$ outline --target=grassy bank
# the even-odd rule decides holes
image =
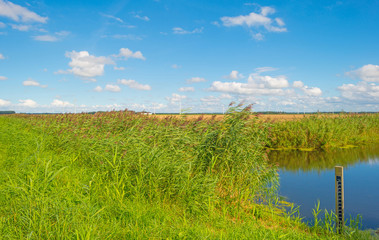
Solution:
[[[277,149],[294,149],[313,150],[328,149],[342,147],[352,147],[374,142],[379,142],[379,114],[341,114],[338,116],[330,117],[323,115],[313,115],[309,117],[294,121],[275,122],[271,124],[270,134],[268,140],[267,147]]]
[[[122,112],[113,112],[96,114],[34,115],[0,116],[0,235],[2,239],[234,239],[367,239],[369,235],[348,227],[344,236],[334,234],[332,218],[311,227],[303,224],[295,209],[286,214],[276,202],[277,175],[275,167],[269,165],[265,156],[265,145],[268,141],[269,124],[257,124],[255,119],[249,118],[249,111],[233,108],[227,117],[220,121],[199,119],[195,121],[169,117],[161,119]]]

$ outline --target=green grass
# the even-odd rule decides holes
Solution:
[[[355,228],[346,228],[345,235],[335,235],[332,221],[312,227],[302,223],[296,209],[286,213],[276,197],[277,181],[277,169],[269,164],[265,155],[265,145],[268,141],[270,124],[257,123],[256,119],[249,119],[249,109],[242,110],[237,107],[229,110],[228,117],[221,121],[199,119],[195,121],[170,117],[161,120],[146,116],[136,115],[125,112],[112,112],[96,114],[34,115],[12,115],[0,117],[0,239],[344,239],[368,239],[369,233],[359,231]]]
[[[267,144],[267,148],[280,149],[292,149],[313,150],[328,149],[342,147],[352,147],[374,142],[379,143],[379,114],[341,114],[337,117],[328,117],[324,115],[314,115],[300,120],[279,122],[273,123],[270,130],[269,142]]]

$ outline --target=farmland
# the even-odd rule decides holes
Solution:
[[[93,114],[9,115],[0,117],[0,236],[4,239],[26,238],[33,239],[160,239],[164,238],[177,239],[336,239],[369,239],[369,233],[358,231],[354,221],[347,227],[344,236],[334,234],[333,213],[328,213],[329,218],[325,220],[316,219],[318,224],[311,227],[301,222],[301,218],[293,208],[282,209],[292,204],[279,201],[277,197],[277,166],[269,164],[266,154],[267,148],[328,148],[358,144],[378,140],[378,115],[328,117],[312,117],[297,121],[262,121],[259,117],[252,115],[249,108],[232,107],[223,118],[201,117],[146,116],[119,111]]]

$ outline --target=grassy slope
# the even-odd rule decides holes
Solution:
[[[238,116],[221,123],[199,121],[192,124],[180,119],[168,119],[156,122],[143,117],[136,118],[116,113],[91,116],[33,117],[0,117],[0,235],[2,239],[69,239],[73,238],[84,239],[168,238],[179,239],[339,239],[339,237],[320,227],[310,228],[301,223],[299,219],[281,213],[274,208],[252,203],[251,195],[264,199],[266,184],[275,180],[273,172],[267,165],[262,152],[265,135],[264,128],[245,128]],[[367,235],[359,232],[350,233],[354,239],[367,239]]]

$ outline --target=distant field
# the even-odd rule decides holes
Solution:
[[[295,120],[299,119],[308,118],[311,116],[315,116],[318,114],[258,114],[258,118],[263,120],[272,121],[280,121]],[[205,119],[209,119],[214,118],[217,120],[223,119],[222,118],[227,115],[217,114],[203,114],[205,115],[197,114],[192,115],[190,114],[179,115],[177,114],[160,114],[156,115],[151,115],[161,119],[169,117],[185,117],[189,119],[197,119],[201,117]],[[341,116],[338,114],[321,114],[319,116],[330,117],[334,117]],[[255,116],[257,115],[253,115],[251,116]]]

